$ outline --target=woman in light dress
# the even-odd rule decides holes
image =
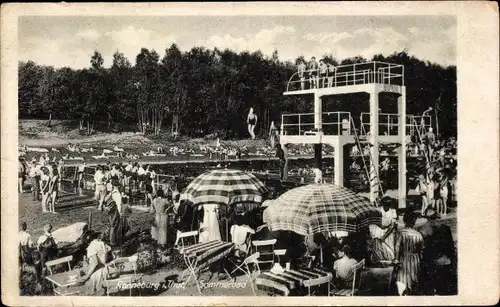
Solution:
[[[217,204],[204,204],[199,208],[204,211],[203,221],[200,225],[200,236],[199,240],[201,244],[202,243],[217,240],[222,241],[221,236],[218,217],[219,205]]]
[[[153,239],[155,239],[159,245],[166,245],[167,243],[168,216],[167,211],[170,206],[168,199],[164,197],[164,193],[162,189],[158,189],[156,197],[153,201],[151,206],[150,213],[155,213],[155,225],[152,226],[151,232]]]

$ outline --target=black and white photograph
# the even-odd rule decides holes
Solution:
[[[334,305],[338,297],[458,296],[459,292],[460,242],[464,238],[457,225],[464,216],[457,214],[462,202],[456,191],[463,187],[456,170],[462,162],[456,150],[459,146],[457,80],[458,19],[455,15],[432,14],[380,15],[350,13],[346,15],[147,15],[19,15],[17,29],[17,177],[18,271],[20,296],[159,297],[166,296],[329,297]]]

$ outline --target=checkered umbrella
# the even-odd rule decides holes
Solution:
[[[264,221],[272,231],[281,230],[293,231],[299,234],[306,235],[313,233],[340,231],[346,231],[350,232],[357,231],[361,228],[368,225],[373,224],[381,225],[382,213],[372,205],[368,199],[343,187],[330,184],[312,184],[293,189],[283,194],[270,205],[265,211],[263,217]]]
[[[239,204],[245,212],[253,209],[262,203],[262,196],[269,191],[266,186],[258,179],[254,175],[238,170],[225,169],[223,170],[214,170],[204,173],[193,180],[187,187],[182,198],[190,201],[196,205],[207,204],[205,203],[225,205],[229,206]]]

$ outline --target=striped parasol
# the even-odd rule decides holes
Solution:
[[[353,232],[371,224],[381,225],[381,219],[382,215],[380,211],[372,205],[368,199],[346,188],[330,184],[311,184],[290,190],[282,195],[271,204],[265,211],[263,217],[264,221],[272,231],[281,230],[293,231],[299,234],[306,235],[313,233],[340,231]]]
[[[225,169],[223,170],[214,170],[204,173],[193,180],[187,187],[183,195],[182,199],[187,199],[196,205],[207,204],[217,204],[229,206],[239,204],[245,206],[244,211],[249,211],[262,203],[262,196],[268,192],[267,187],[258,179],[253,175],[239,170]]]

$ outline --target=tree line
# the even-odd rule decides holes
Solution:
[[[264,56],[260,51],[236,53],[230,50],[208,49],[199,46],[183,52],[173,43],[162,57],[154,50],[143,48],[136,57],[134,66],[119,50],[114,54],[111,68],[103,68],[104,61],[102,55],[96,50],[91,58],[89,68],[81,69],[61,68],[39,65],[31,61],[19,63],[19,79],[18,94],[20,119],[42,119],[53,118],[78,121],[81,130],[89,134],[97,130],[141,131],[158,135],[169,130],[175,119],[181,134],[196,137],[216,133],[225,138],[247,137],[246,116],[252,106],[259,118],[256,130],[261,136],[266,135],[272,120],[278,126],[283,113],[313,112],[313,97],[307,95],[283,96],[288,80],[296,71],[295,63],[280,60],[276,51],[270,56]],[[441,134],[448,136],[456,134],[457,105],[456,90],[456,66],[445,67],[418,59],[403,50],[386,57],[377,54],[371,60],[358,56],[341,60],[327,54],[322,60],[338,65],[366,62],[374,60],[405,65],[405,83],[407,87],[407,113],[420,114],[432,106],[437,112]],[[325,111],[355,111],[363,98],[355,95],[329,97],[324,105]]]

